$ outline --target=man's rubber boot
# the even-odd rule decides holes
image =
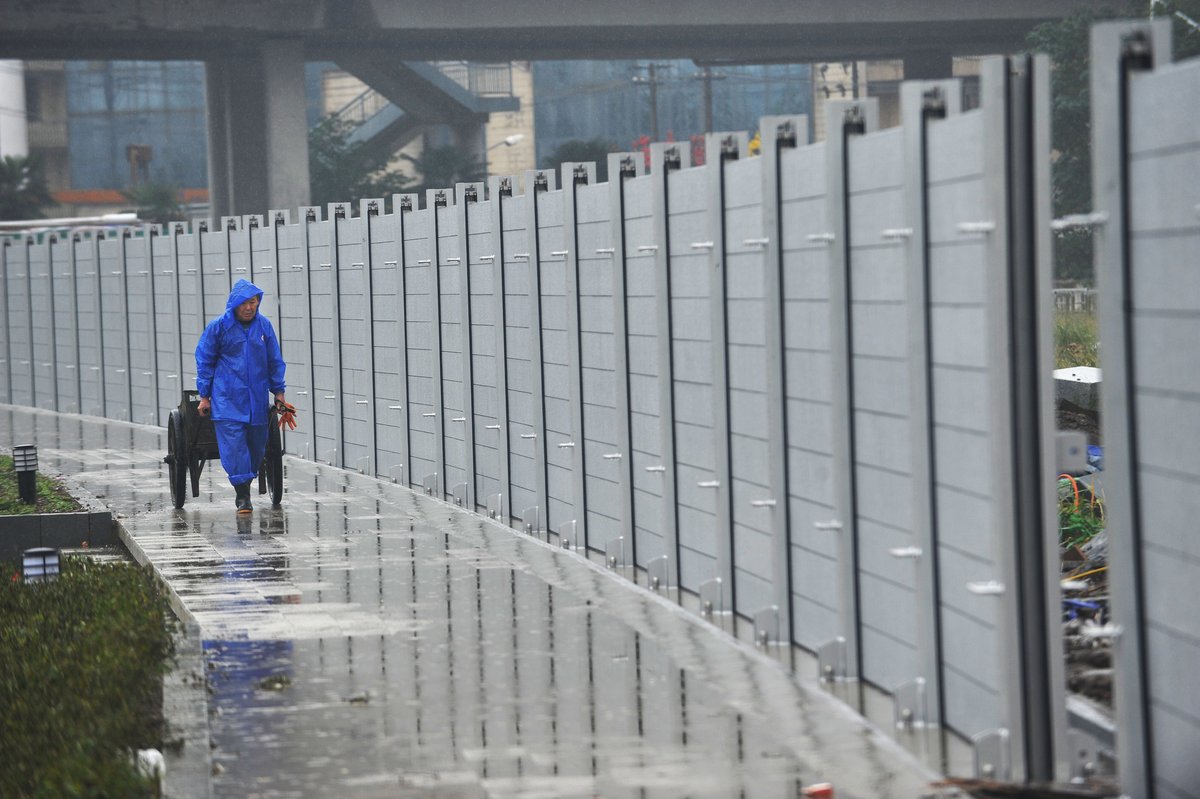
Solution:
[[[235,486],[235,490],[236,496],[235,501],[235,505],[239,514],[247,514],[252,513],[252,507],[250,495],[250,483],[248,482]]]

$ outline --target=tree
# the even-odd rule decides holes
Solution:
[[[43,209],[54,204],[48,188],[41,159],[37,155],[25,157],[21,156],[5,156],[0,163],[0,219],[7,220],[40,219],[44,216]]]
[[[309,130],[309,160],[311,201],[313,205],[324,206],[329,203],[342,202],[364,198],[386,197],[405,190],[411,180],[401,173],[386,171],[388,155],[371,154],[363,142],[349,142],[354,125],[332,115],[324,118]]]
[[[542,169],[553,169],[557,173],[561,171],[561,164],[568,162],[595,162],[598,182],[607,182],[607,154],[618,151],[615,143],[601,137],[597,137],[590,140],[573,139],[564,142],[542,160]]]
[[[1053,64],[1052,87],[1052,133],[1054,156],[1052,170],[1052,192],[1053,212],[1056,217],[1090,211],[1092,206],[1089,69],[1090,28],[1102,19],[1144,17],[1146,10],[1143,0],[1118,0],[1113,5],[1105,7],[1083,6],[1064,19],[1038,26],[1026,37],[1030,51],[1048,54]],[[1060,279],[1089,283],[1093,282],[1092,235],[1088,230],[1076,229],[1058,233],[1056,240],[1056,276]],[[1170,17],[1174,22],[1173,39],[1176,59],[1200,53],[1200,29],[1192,23],[1200,17],[1200,0],[1152,0],[1151,10],[1155,17]]]
[[[460,182],[470,182],[483,180],[486,176],[486,165],[471,154],[451,145],[436,147],[426,147],[420,156],[401,155],[403,159],[409,162],[422,177],[415,190],[450,188]]]
[[[174,186],[160,183],[145,183],[123,191],[122,195],[137,206],[137,213],[141,220],[159,225],[186,219],[183,206],[179,198],[179,192]]]

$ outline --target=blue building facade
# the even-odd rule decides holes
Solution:
[[[711,114],[711,130],[755,131],[762,115],[812,112],[811,71],[809,64],[734,65],[705,68],[687,60],[654,62],[653,72],[648,61],[564,61],[533,63],[537,157],[540,164],[566,141],[605,139],[617,150],[630,150],[641,136],[653,137],[650,101],[652,80],[657,94],[658,138],[682,140],[705,131],[706,118]],[[712,99],[710,112],[705,110],[706,71]]]
[[[207,172],[204,65],[200,62],[166,61],[69,61],[65,65],[70,184],[74,189],[125,189],[131,184],[131,166],[127,149],[131,144],[150,147],[142,176],[148,181],[183,188],[207,187]]]

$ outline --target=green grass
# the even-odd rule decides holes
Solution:
[[[138,748],[161,747],[162,676],[173,654],[168,605],[152,571],[129,564],[97,564],[82,558],[66,558],[60,578],[52,583],[28,585],[20,582],[15,563],[0,563],[0,743],[0,793],[7,797],[143,797],[151,795],[150,787],[136,774],[129,755]]]
[[[82,510],[81,506],[62,486],[58,480],[39,473],[37,477],[38,499],[37,504],[26,504],[20,500],[16,474],[13,469],[13,459],[8,456],[0,456],[0,515],[11,515],[45,513],[68,513]]]
[[[1095,314],[1086,312],[1064,312],[1060,311],[1055,313],[1055,369],[1083,366],[1099,366],[1098,332]]]

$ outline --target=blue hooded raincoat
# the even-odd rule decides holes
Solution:
[[[285,391],[285,365],[273,326],[261,311],[245,326],[236,318],[235,311],[240,304],[254,297],[262,298],[263,290],[242,278],[234,285],[227,301],[224,314],[207,325],[196,347],[197,389],[202,397],[209,397],[222,463],[232,483],[238,485],[254,478],[264,454],[271,395]]]

